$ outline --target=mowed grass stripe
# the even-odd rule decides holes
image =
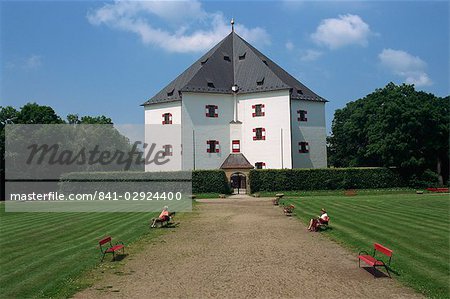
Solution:
[[[391,242],[395,239],[395,243],[391,247],[395,245],[405,254],[412,250],[414,251],[412,255],[416,255],[428,263],[434,263],[434,267],[446,267],[446,265],[442,263],[442,257],[438,256],[442,253],[442,247],[445,247],[445,233],[439,231],[439,238],[435,238],[435,243],[442,243],[441,246],[430,247],[428,243],[416,243],[414,249],[412,249],[408,246],[402,246],[402,244],[408,244],[410,236],[404,234],[404,230],[408,230],[415,231],[415,237],[426,239],[434,231],[430,231],[423,233],[418,233],[416,227],[403,227],[399,230],[398,225],[404,225],[401,223],[393,223],[391,219],[380,214],[376,222],[369,220],[364,213],[359,213],[357,217],[353,217],[350,219],[343,213],[337,211],[343,211],[342,208],[333,207],[335,218],[331,219],[333,228],[338,228],[342,230],[346,230],[352,233],[360,236],[359,239],[369,239],[377,238],[377,240],[387,240],[384,242]],[[368,220],[361,223],[361,219]],[[417,252],[417,249],[421,249],[420,253]],[[386,225],[386,223],[391,223],[392,225]],[[372,231],[377,233],[369,233]],[[448,253],[443,253],[449,256]]]
[[[358,201],[350,201],[345,197],[341,199],[342,203],[337,203],[333,201],[328,200],[327,206],[337,207],[341,206],[354,209],[358,207],[358,211],[365,211],[369,210],[378,214],[381,210],[385,213],[401,217],[403,217],[407,220],[412,216],[417,217],[417,210],[409,210],[405,207],[398,211],[393,211],[390,209],[391,203],[387,202],[384,204],[379,204],[376,206],[371,205],[372,201],[365,199],[360,199],[360,197]],[[447,207],[443,206],[440,208],[436,208],[436,210],[429,213],[421,212],[421,219],[431,224],[436,222],[436,214],[442,211]],[[311,199],[314,200],[322,200],[320,199]]]
[[[86,221],[89,221],[91,229],[90,231],[86,233],[82,230],[75,230],[72,234],[65,231],[70,232],[72,226],[76,227],[84,225],[81,223],[66,223],[63,225],[56,227],[52,227],[47,230],[43,230],[37,231],[33,229],[28,232],[28,236],[32,235],[33,237],[41,240],[45,244],[60,243],[62,244],[68,241],[75,241],[79,243],[83,243],[83,241],[93,237],[97,240],[104,236],[110,228],[115,226],[118,221],[123,222],[123,221],[127,222],[127,218],[122,217],[120,218],[109,217],[112,216],[107,214],[102,217],[92,218],[93,216],[87,218]],[[7,266],[10,263],[14,263],[13,259],[21,256],[20,246],[24,246],[15,240],[21,240],[21,236],[14,236],[10,242],[2,243],[6,251],[11,253],[4,257],[9,259],[3,263],[3,259],[0,257],[3,267]],[[45,245],[33,249],[35,250],[46,249]],[[103,233],[99,233],[99,229],[103,229]],[[128,217],[137,217],[131,215]]]
[[[335,228],[341,229],[358,236],[360,240],[364,240],[368,243],[372,241],[371,245],[375,242],[381,243],[397,252],[397,251],[402,252],[403,257],[417,257],[418,263],[425,267],[430,266],[437,268],[444,268],[441,270],[446,270],[447,266],[442,263],[442,256],[438,256],[442,253],[442,248],[434,247],[430,248],[429,244],[416,242],[414,247],[412,248],[409,243],[410,236],[404,234],[403,231],[395,231],[379,224],[373,223],[366,223],[363,227],[360,223],[344,220],[339,220],[339,224],[344,224]],[[425,238],[426,235],[418,236],[420,235],[415,234],[415,238]],[[366,249],[372,249],[371,246]],[[441,239],[445,239],[444,235]],[[370,233],[374,231],[377,233]]]
[[[340,215],[344,215],[344,217],[339,217],[331,218],[332,223],[336,220],[341,222],[350,219],[350,225],[354,225],[358,224],[363,220],[365,224],[369,225],[372,224],[378,226],[375,228],[381,229],[393,236],[403,237],[402,230],[414,230],[416,236],[421,236],[425,237],[430,234],[437,234],[445,237],[445,235],[449,230],[444,228],[436,231],[436,220],[433,222],[434,226],[425,226],[421,223],[413,222],[409,221],[410,217],[403,217],[399,214],[389,216],[385,211],[376,214],[376,217],[372,217],[374,213],[361,210],[349,219],[345,214],[346,208],[333,206],[333,214]],[[443,237],[441,240],[446,240]]]
[[[84,258],[90,258],[94,255],[98,260],[100,257],[100,250],[94,247],[89,248],[83,247],[83,242],[74,242],[72,245],[65,248],[54,252],[51,254],[44,256],[44,258],[30,264],[26,269],[22,269],[22,271],[14,273],[15,280],[18,279],[23,283],[31,285],[36,285],[41,281],[45,281],[45,277],[50,273],[56,274],[59,273],[63,275],[64,270],[67,270],[67,267],[62,267],[59,265],[69,264],[73,264],[82,260],[84,254]],[[116,228],[110,232],[115,233],[121,230],[124,226],[130,227],[128,226],[133,223],[131,222],[114,227]],[[96,254],[92,254],[92,248],[94,248]],[[35,271],[41,266],[40,271]],[[124,235],[126,235],[128,231],[124,231]],[[55,259],[54,257],[60,257],[59,259]],[[83,241],[78,239],[75,241]],[[86,256],[88,252],[90,256]],[[16,292],[19,290],[15,290],[12,292]],[[63,271],[58,271],[59,269]]]
[[[24,233],[21,228],[20,238],[12,232],[5,234],[1,230],[1,240],[7,240],[8,246],[2,245],[2,272],[0,282],[1,286],[0,297],[22,297],[39,296],[39,294],[50,294],[57,297],[61,294],[69,295],[73,293],[75,286],[66,282],[85,270],[98,264],[100,257],[100,252],[97,246],[98,239],[108,234],[112,235],[115,241],[121,240],[127,243],[136,239],[140,236],[150,233],[148,229],[148,220],[155,214],[149,213],[81,213],[69,216],[58,214],[51,215],[32,213],[24,215],[26,213],[11,213],[2,213],[2,217],[8,214],[8,223],[14,225],[21,222],[22,217],[28,222],[37,221],[44,223],[48,220],[47,225],[40,225]],[[19,252],[13,260],[10,255]],[[55,225],[61,222],[65,225]],[[37,234],[40,238],[35,238]]]
[[[120,220],[116,219],[107,219],[99,218],[95,221],[91,222],[91,231],[88,233],[83,233],[83,231],[76,231],[72,234],[66,232],[65,227],[61,227],[61,230],[59,234],[48,234],[43,238],[41,239],[44,244],[35,248],[33,251],[33,255],[29,254],[27,258],[22,258],[23,261],[27,263],[29,268],[35,264],[39,264],[56,255],[61,254],[69,250],[75,250],[75,248],[95,248],[98,244],[98,240],[103,237],[105,233],[99,233],[98,229],[100,224],[103,229],[107,228],[112,236],[117,242],[118,238],[114,234],[121,231],[121,228],[134,223],[127,220],[130,218],[136,218],[136,215],[130,215],[127,217],[121,217]],[[55,248],[66,245],[62,250],[54,251],[49,254],[47,251],[49,246],[45,244],[52,244],[56,245]],[[11,259],[10,261],[2,262],[2,269],[8,269],[8,264],[13,264],[16,262]],[[90,241],[91,245],[87,247],[86,244]],[[68,244],[73,244],[72,247],[67,247]],[[71,224],[67,224],[68,227],[72,226]],[[36,255],[40,256],[36,259]]]
[[[450,278],[449,257],[449,232],[450,222],[448,211],[450,207],[450,200],[448,196],[404,194],[393,197],[387,196],[375,196],[371,195],[350,197],[335,196],[307,198],[292,201],[297,203],[296,215],[305,223],[309,222],[309,218],[316,217],[322,207],[326,207],[330,214],[332,230],[327,230],[324,234],[339,242],[347,245],[356,252],[361,249],[370,250],[376,241],[394,250],[394,254],[392,266],[400,275],[399,280],[430,297],[443,298],[448,298],[448,282]]]

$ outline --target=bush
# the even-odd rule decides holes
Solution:
[[[91,193],[96,191],[125,192],[134,192],[147,191],[146,188],[153,192],[169,192],[168,187],[181,190],[186,190],[186,186],[192,181],[192,193],[231,193],[224,170],[197,170],[192,172],[188,171],[158,172],[77,172],[65,174],[61,176],[59,185],[61,192],[72,193],[78,193],[82,192]],[[150,183],[154,185],[149,186]]]
[[[330,168],[328,169],[303,169],[263,170],[251,170],[249,176],[251,192],[270,191],[321,190],[354,189],[364,189],[385,188],[404,187],[408,185],[396,170],[385,168]]]
[[[408,181],[409,186],[414,187],[424,188],[433,187],[440,187],[439,176],[438,174],[428,169],[422,173],[418,174],[414,174],[409,177],[409,183]]]
[[[231,190],[229,185],[228,180],[223,170],[196,170],[192,172],[192,187],[193,193],[217,193],[230,194]]]

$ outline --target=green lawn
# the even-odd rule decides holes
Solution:
[[[49,297],[67,297],[89,284],[85,279],[86,273],[93,269],[100,263],[100,252],[98,248],[98,240],[107,235],[111,235],[115,241],[122,240],[126,245],[139,240],[146,241],[168,230],[148,230],[148,221],[156,214],[148,213],[6,213],[4,209],[4,203],[0,203],[0,298]],[[110,262],[112,258],[108,255],[105,259],[105,263],[113,267],[122,262]],[[126,252],[133,252],[133,245],[126,247]]]
[[[357,263],[356,255],[358,251],[371,249],[375,242],[380,243],[394,250],[391,267],[395,273],[393,277],[431,298],[449,298],[450,264],[450,199],[448,194],[425,194],[419,195],[411,194],[360,195],[348,197],[340,195],[305,196],[284,199],[282,203],[294,203],[296,216],[305,224],[313,217],[317,217],[321,208],[325,208],[331,218],[330,223],[331,229],[321,232],[325,235],[349,248],[355,252],[355,267]]]

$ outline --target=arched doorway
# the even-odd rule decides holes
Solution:
[[[234,193],[237,194],[245,194],[246,192],[246,188],[247,184],[246,180],[246,176],[244,173],[238,172],[234,172],[236,173],[231,174],[230,179],[230,183]]]

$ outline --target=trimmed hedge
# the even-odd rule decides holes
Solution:
[[[192,187],[193,193],[217,193],[230,194],[231,191],[228,180],[224,171],[222,170],[196,170],[192,172]]]
[[[125,185],[121,184],[119,185],[128,189],[123,191],[138,191],[144,186],[142,182],[152,182],[159,181],[164,182],[168,180],[172,186],[177,184],[177,180],[181,186],[184,182],[192,180],[192,193],[230,193],[228,182],[224,171],[220,170],[196,170],[191,172],[187,171],[159,172],[80,172],[68,173],[61,176],[59,185],[62,192],[80,192],[77,189],[80,185],[72,183],[77,182],[94,182],[88,185],[83,184],[83,191],[88,192],[94,192],[104,186],[109,189],[113,188],[115,182],[130,182]],[[160,184],[163,189],[165,184]],[[165,191],[163,190],[153,190],[156,191]]]
[[[309,190],[327,190],[350,189],[366,189],[385,188],[404,187],[408,185],[398,172],[392,169],[384,168],[328,168],[326,169],[307,169],[257,170],[251,170],[249,175],[250,187],[251,192],[269,191],[286,191]]]

